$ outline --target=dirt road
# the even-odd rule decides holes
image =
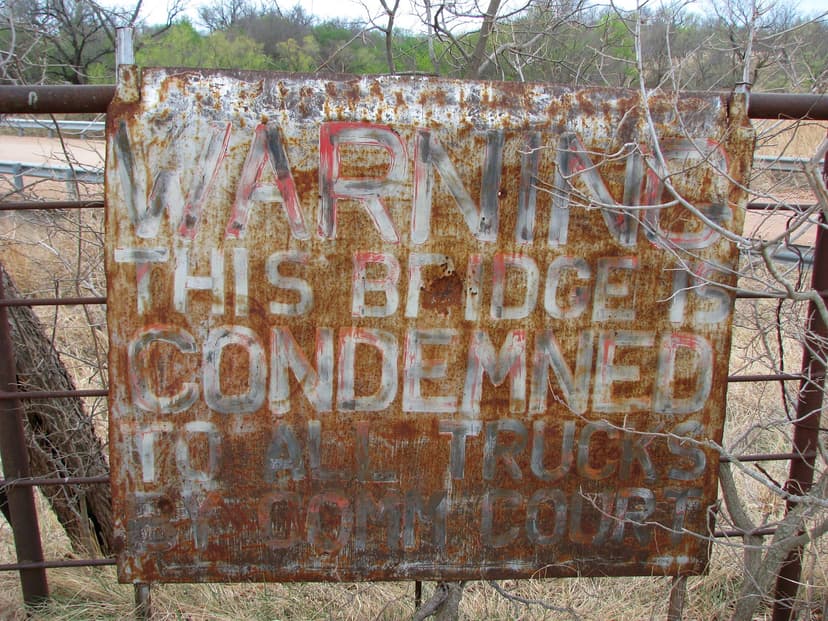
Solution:
[[[0,139],[0,160],[40,164],[66,164],[67,159],[60,141],[56,139],[45,137],[2,135]],[[64,143],[73,162],[84,166],[97,167],[102,167],[105,149],[105,143],[101,140],[87,140],[72,138],[65,138]]]

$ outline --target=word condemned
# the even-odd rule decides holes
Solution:
[[[266,404],[275,415],[291,411],[290,371],[301,387],[305,398],[317,413],[334,410],[334,384],[337,388],[336,409],[345,412],[386,410],[397,398],[402,385],[402,412],[457,412],[473,415],[479,413],[485,375],[495,387],[510,381],[509,412],[515,413],[545,413],[551,382],[550,369],[554,377],[555,393],[573,414],[585,414],[590,396],[593,411],[611,413],[645,410],[674,415],[694,413],[704,406],[712,386],[712,346],[702,337],[691,333],[671,332],[656,338],[653,332],[626,330],[586,330],[580,333],[574,366],[566,360],[553,330],[537,331],[533,337],[524,330],[510,330],[498,350],[485,330],[472,330],[467,343],[461,344],[459,330],[445,328],[408,330],[401,345],[394,334],[373,328],[340,328],[337,336],[332,328],[317,328],[314,368],[288,328],[272,328],[268,350],[253,331],[243,326],[222,326],[208,332],[202,351],[193,335],[180,328],[151,328],[140,333],[129,345],[130,383],[135,405],[148,412],[164,414],[186,411],[202,397],[210,409],[221,414],[243,414],[256,412]],[[170,378],[170,383],[182,387],[172,395],[168,386],[152,386],[147,376],[147,352],[154,347],[170,347],[183,354],[200,357],[202,373]],[[422,381],[445,379],[448,361],[457,357],[452,349],[465,345],[459,357],[467,364],[463,382],[454,391],[438,395],[423,395]],[[640,366],[616,362],[619,351],[656,349],[655,374],[647,381],[641,381]],[[239,377],[238,365],[222,365],[224,352],[231,349],[244,360],[248,375],[243,378],[244,392],[228,394],[223,391],[223,372]],[[692,386],[676,395],[676,361],[680,356],[692,372]],[[378,377],[374,393],[357,394],[357,377]],[[357,363],[359,348],[373,349],[376,367]],[[614,384],[636,382],[629,397],[613,397]],[[441,357],[423,358],[426,345],[433,356],[443,349]]]

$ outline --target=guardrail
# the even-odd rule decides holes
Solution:
[[[81,135],[94,134],[102,138],[105,133],[105,122],[101,121],[88,121],[66,120],[44,119],[32,119],[10,118],[6,117],[0,121],[0,126],[10,127],[18,130],[18,135],[22,136],[25,130],[44,130],[48,131],[50,137],[53,137],[56,131],[63,133],[76,134]]]
[[[794,157],[784,157],[769,155],[754,155],[754,164],[766,164],[763,168],[776,171],[789,172],[803,172],[806,164],[810,161],[808,158]],[[824,160],[819,160],[819,166],[824,166]]]
[[[74,199],[78,199],[76,183],[99,184],[104,183],[104,176],[103,169],[80,166],[71,166],[59,164],[44,164],[10,161],[0,161],[0,175],[11,175],[14,188],[19,193],[25,188],[24,177],[31,177],[66,182],[67,193]]]

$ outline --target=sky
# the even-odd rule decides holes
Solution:
[[[376,16],[382,12],[380,0],[278,0],[279,6],[284,10],[288,10],[295,4],[301,5],[306,11],[322,20],[337,18],[356,20],[364,20],[366,16],[366,6]],[[168,0],[144,0],[143,14],[148,24],[163,23],[166,19]],[[826,10],[825,0],[777,0],[782,4],[796,6],[804,15],[815,15]],[[416,30],[420,22],[406,7],[411,5],[406,0],[402,0],[400,13],[397,22],[400,27]],[[189,0],[185,13],[197,27],[198,25],[198,6],[211,3],[216,0]],[[616,0],[616,4],[622,8],[635,8],[636,0]],[[134,0],[115,0],[117,4],[127,6],[134,5]],[[658,0],[650,3],[657,6]],[[598,0],[596,3],[609,3]],[[775,0],[763,0],[766,2]]]

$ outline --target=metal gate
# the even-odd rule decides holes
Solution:
[[[23,411],[17,386],[14,351],[8,326],[7,309],[12,306],[73,305],[106,305],[103,297],[8,299],[0,289],[0,436],[5,477],[0,486],[7,494],[19,562],[0,566],[2,571],[19,571],[26,603],[34,603],[48,596],[45,569],[113,565],[113,558],[95,558],[64,560],[46,560],[43,555],[33,492],[35,486],[108,484],[108,478],[32,478],[29,473],[23,430]],[[793,424],[793,442],[788,453],[738,455],[733,458],[743,463],[785,460],[790,461],[790,474],[785,488],[793,497],[806,493],[813,480],[822,405],[825,369],[817,352],[824,352],[824,340],[828,332],[812,307],[808,314],[810,339],[804,343],[802,367],[798,373],[730,376],[729,383],[800,381],[799,399]],[[2,86],[0,90],[0,114],[59,113],[105,113],[114,93],[114,87],[65,87],[53,86],[19,87]],[[752,94],[748,114],[754,119],[794,118],[828,120],[828,100],[821,96]],[[777,580],[774,620],[781,621],[790,617],[801,571],[800,554],[795,550],[789,556]],[[814,251],[811,288],[825,298],[828,291],[828,247],[822,227],[818,227]],[[88,209],[103,209],[103,202],[75,200],[42,202],[10,201],[0,203],[1,211]],[[108,390],[41,391],[26,391],[24,399],[45,399],[68,396],[78,397],[107,396]],[[681,619],[686,578],[678,577],[671,591],[670,619]],[[737,528],[716,530],[716,537],[765,537],[773,534],[773,528],[749,532]],[[776,296],[739,289],[736,298],[757,299]],[[136,600],[146,606],[149,590],[146,585],[137,585]],[[779,209],[778,205],[754,203],[749,209]],[[796,505],[795,500],[788,500],[788,510]],[[789,205],[789,209],[796,210],[798,205]]]

